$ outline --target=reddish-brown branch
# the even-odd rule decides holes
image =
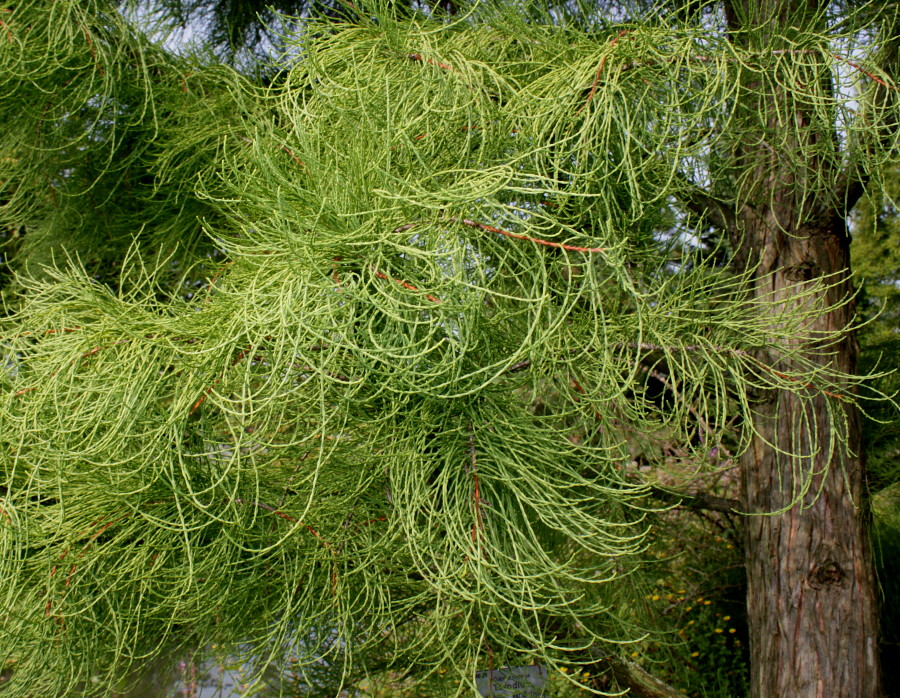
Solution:
[[[203,395],[195,402],[190,411],[191,415],[200,407],[211,392],[222,379],[218,378],[205,390]],[[231,362],[231,367],[235,366],[238,363],[254,348],[252,344],[239,352],[235,359]]]
[[[82,27],[82,31],[87,41],[90,52],[96,69],[100,75],[104,75],[104,72],[102,68],[99,64],[97,57],[90,34],[86,27]]]
[[[83,546],[76,559],[72,564],[64,582],[64,587],[68,588],[77,569],[77,561],[80,560],[90,545],[101,535],[112,526],[123,519],[132,515],[128,512],[102,526],[99,530],[95,532]],[[69,545],[61,554],[58,562],[51,570],[50,577],[53,578],[59,566],[67,556],[73,546]],[[94,526],[102,522],[106,517],[104,516],[91,522],[87,528],[79,534],[79,538],[84,535]],[[45,608],[45,617],[50,617],[52,608],[52,598],[48,598]],[[63,631],[64,629],[64,619],[56,615],[56,619],[61,625]]]
[[[290,148],[283,144],[279,146],[282,150],[290,155],[294,161],[298,163],[301,167],[306,168],[304,161],[297,156]]]
[[[402,287],[416,292],[420,292],[419,288],[404,280],[391,277],[372,267],[372,271],[377,278],[393,281]],[[339,275],[335,265],[332,265],[332,277],[337,288],[338,292],[342,292]],[[427,299],[435,303],[442,303],[441,299],[431,294],[424,294]],[[334,257],[332,261],[337,262],[343,261],[343,257]]]
[[[461,126],[458,130],[463,132],[468,131],[476,131],[480,128],[476,126],[470,126]],[[411,141],[418,141],[426,138],[429,134],[425,132],[412,137]],[[397,149],[401,144],[391,146],[391,150]],[[512,129],[512,133],[517,133],[517,129]]]
[[[586,391],[577,379],[571,377],[570,382],[571,387],[577,391],[581,396],[586,396]],[[594,405],[592,407],[594,414],[598,421],[603,421],[603,418],[601,414]],[[580,399],[577,395],[575,398],[576,402],[580,402]]]
[[[375,276],[381,279],[394,281],[402,287],[417,292],[421,291],[417,287],[403,280],[391,277],[377,270],[373,269]],[[442,300],[430,294],[425,294],[425,297],[429,300],[435,303],[441,303]]]
[[[0,20],[0,24],[4,29],[6,33],[9,43],[14,43],[14,38],[10,29],[8,25],[2,20]],[[8,11],[7,9],[3,11]]]
[[[113,525],[125,518],[131,516],[130,511],[109,522],[96,531],[83,546],[78,556],[79,559],[91,544],[101,535]],[[78,539],[87,534],[90,529],[104,521],[107,517],[103,516],[89,523],[88,527],[79,533]],[[58,564],[64,560],[70,551],[72,546],[70,544],[61,554],[59,558],[59,563],[52,568],[49,576],[53,577],[58,568]]]
[[[358,527],[367,526],[377,522],[382,522],[387,520],[387,516],[379,516],[360,523]]]
[[[43,335],[61,333],[70,333],[83,329],[79,327],[73,328],[64,328],[60,330],[51,329],[42,331],[41,333],[26,332],[16,335],[12,335],[2,339],[6,340],[38,336],[38,334]]]
[[[763,369],[782,379],[795,383],[799,383],[802,387],[812,389],[820,392],[823,394],[843,402],[849,402],[853,399],[843,394],[831,392],[827,390],[818,388],[812,383],[803,381],[799,378],[787,375],[767,365],[756,359],[751,357],[754,363]]]
[[[218,378],[211,387],[206,389],[204,393],[191,407],[190,414],[193,414],[203,403],[210,392],[213,388],[218,382]]]
[[[340,282],[340,278],[335,265],[332,265],[332,277],[338,292],[341,293],[343,292]],[[340,262],[343,258],[339,256],[333,258],[333,262]]]
[[[301,159],[287,146],[283,144],[279,144],[280,149],[281,149],[292,157],[292,159],[305,169],[306,169],[305,162]],[[246,137],[242,136],[239,139],[246,143],[252,145],[253,141]]]
[[[600,62],[588,95],[584,104],[576,111],[576,116],[580,114],[589,104],[592,100],[596,91],[604,67],[607,59],[607,55],[604,55]],[[613,38],[610,44],[610,49],[617,43],[619,39],[629,33],[629,30],[622,30],[617,36]]]
[[[570,245],[541,239],[522,234],[515,233],[469,219],[462,219],[451,217],[436,221],[437,222],[457,223],[489,232],[496,233],[511,238],[528,241],[533,243],[564,250],[588,253],[602,253],[606,249],[601,247],[589,248]],[[411,229],[419,225],[426,224],[430,221],[419,221],[399,226],[391,231],[395,233]]]
[[[50,178],[49,175],[45,174],[45,178],[47,183],[48,188],[50,192],[53,203],[55,209],[59,209],[59,202],[58,197],[56,192],[56,188]]]
[[[422,140],[428,136],[428,133],[421,133],[411,138],[413,139],[410,140],[417,141]],[[391,147],[391,151],[395,150],[400,147],[401,144],[398,144]]]
[[[473,471],[473,481],[474,485],[473,498],[475,506],[476,515],[476,519],[473,524],[472,533],[472,538],[473,544],[477,544],[480,540],[481,536],[482,520],[481,502],[479,477],[477,471]]]
[[[833,57],[851,67],[862,73],[880,85],[890,90],[900,91],[897,85],[893,85],[889,84],[871,72],[867,70],[860,65],[838,54],[832,54]]]
[[[445,70],[457,71],[456,69],[451,65],[425,58],[424,60],[420,53],[411,53],[407,55],[407,59],[417,62],[425,62],[436,66]]]
[[[248,503],[270,512],[284,519],[293,523],[298,523],[297,519],[289,515],[270,505],[261,502],[251,501],[240,499],[234,499],[233,502],[239,504]],[[316,529],[309,525],[301,523],[301,527],[320,541],[325,548],[331,551],[331,544],[326,541]]]
[[[80,359],[85,359],[97,353],[102,349],[123,344],[129,341],[127,338],[122,340],[119,340],[109,345],[101,346],[97,346],[85,352],[81,355]],[[32,387],[22,389],[14,393],[14,396],[19,396],[34,390],[39,386],[32,386]],[[57,376],[62,369],[61,367],[51,374],[50,378],[51,380]],[[69,363],[70,366],[74,364],[75,360]],[[56,332],[55,330],[51,330],[46,332]]]
[[[209,281],[206,286],[207,296],[204,302],[206,304],[209,300],[209,293],[215,283],[228,267],[234,263],[234,260],[230,260],[225,262],[219,270],[213,275]]]
[[[467,219],[447,218],[447,222],[456,222],[471,227],[494,233],[500,234],[510,238],[528,241],[533,243],[564,250],[587,253],[601,253],[605,251],[605,248],[598,247],[590,248],[570,245],[541,239],[522,234],[515,233],[486,224]]]
[[[469,468],[473,478],[473,499],[475,511],[475,518],[472,529],[471,535],[473,548],[482,548],[481,542],[483,537],[483,524],[482,501],[480,490],[480,482],[477,467],[477,457],[475,443],[474,429],[470,423],[469,449],[470,453],[470,461]]]

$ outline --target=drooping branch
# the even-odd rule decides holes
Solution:
[[[887,82],[870,71],[865,71],[856,64],[844,59],[846,63],[862,71],[876,86],[872,89],[870,111],[884,115],[886,119],[880,123],[872,123],[869,128],[879,134],[877,140],[880,146],[889,148],[891,143],[896,137],[900,123],[897,116],[897,104],[900,99],[900,86]],[[840,173],[835,191],[835,199],[841,207],[842,216],[846,217],[866,191],[872,175],[870,171],[860,171],[852,163]],[[896,76],[900,67],[900,33],[896,30],[900,23],[895,12],[890,28],[884,32],[886,39],[882,47],[879,63],[879,67],[884,74]],[[864,118],[866,105],[862,104],[857,118]],[[855,145],[850,142],[849,147]]]
[[[640,698],[688,698],[685,694],[662,681],[648,672],[636,663],[620,657],[611,655],[598,660],[595,664],[601,673],[610,673],[620,688],[628,689],[628,695]]]
[[[661,501],[692,509],[714,511],[725,513],[738,513],[741,509],[740,502],[735,499],[725,498],[703,493],[690,493],[678,492],[656,486],[651,486],[648,491],[649,495]]]
[[[732,206],[725,202],[712,196],[701,187],[690,182],[686,176],[682,174],[678,177],[682,186],[679,189],[679,199],[686,210],[708,221],[715,227],[724,232],[729,232],[736,229],[737,215]]]
[[[448,217],[434,222],[457,223],[469,227],[505,236],[509,238],[528,241],[543,246],[570,251],[589,253],[602,253],[606,250],[601,247],[587,247],[570,245],[514,232],[469,219],[463,218]],[[399,232],[429,223],[429,221],[416,221],[418,222],[405,224],[396,228],[392,232]]]

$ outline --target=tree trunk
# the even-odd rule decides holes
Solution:
[[[868,520],[864,503],[864,463],[861,456],[859,413],[854,409],[846,409],[845,437],[852,454],[843,460],[827,449],[828,430],[842,428],[829,417],[824,396],[805,403],[792,394],[782,393],[758,407],[754,423],[760,434],[741,460],[743,508],[751,514],[744,520],[753,697],[822,698],[840,696],[864,698],[881,696],[878,648],[878,608],[869,549]],[[797,282],[796,275],[815,269],[820,275],[848,269],[848,241],[840,219],[829,228],[798,226],[791,231],[799,237],[768,241],[766,233],[747,225],[748,237],[758,241],[759,249],[775,250],[772,266],[777,269],[764,291],[776,292]],[[857,348],[854,338],[846,337],[827,360],[847,372],[854,370]],[[831,330],[843,328],[851,318],[847,308],[820,316],[816,327]],[[816,443],[808,430],[811,423],[819,426],[820,437]],[[849,291],[849,279],[831,293]]]
[[[878,606],[870,553],[864,488],[865,466],[861,450],[860,416],[857,410],[827,395],[808,400],[784,392],[763,396],[753,419],[758,435],[741,460],[745,537],[751,664],[751,695],[755,698],[876,698],[882,695],[878,641]],[[811,147],[825,139],[837,147],[832,125],[818,124],[784,93],[786,81],[772,80],[770,85],[750,84],[736,112],[744,127],[744,139],[735,147],[734,164],[750,188],[731,232],[733,242],[745,264],[758,264],[755,294],[789,304],[797,297],[788,287],[826,277],[836,284],[824,293],[826,304],[835,304],[851,292],[848,232],[840,194],[823,191],[819,181],[839,182],[834,159],[819,157]],[[776,46],[778,31],[821,21],[811,0],[735,0],[725,5],[732,30],[767,26],[735,36],[763,53],[793,48],[786,43]],[[854,335],[849,333],[825,355],[807,357],[847,373],[855,372],[858,348]],[[822,314],[808,325],[809,330],[840,331],[853,319],[852,305],[846,305]],[[851,455],[845,457],[829,448],[829,439],[841,431]],[[765,362],[790,367],[787,359],[767,355]]]

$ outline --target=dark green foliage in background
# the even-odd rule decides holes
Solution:
[[[900,178],[895,167],[885,173],[885,190],[883,196],[864,199],[857,208],[857,214],[853,222],[853,256],[854,274],[860,286],[859,312],[869,323],[860,330],[861,353],[860,360],[862,370],[878,369],[893,371],[879,380],[879,388],[894,395],[900,388],[900,294],[900,217],[896,204],[900,195]],[[895,405],[885,404],[876,407],[866,424],[864,432],[874,515],[873,545],[882,597],[882,655],[885,667],[886,690],[889,696],[900,690],[900,676],[896,669],[900,664],[900,592],[898,588],[900,552],[898,545],[900,538],[900,423]]]

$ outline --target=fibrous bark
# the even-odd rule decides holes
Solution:
[[[761,395],[753,418],[757,435],[741,460],[751,659],[751,692],[753,697],[823,698],[827,696],[877,697],[882,694],[878,648],[878,606],[868,542],[868,517],[864,497],[865,465],[861,447],[859,410],[837,394],[805,398],[777,391]],[[822,142],[835,141],[833,127],[818,122],[787,94],[788,87],[775,81],[746,85],[744,102],[736,108],[746,130],[734,153],[734,164],[748,188],[729,233],[745,269],[756,265],[754,294],[792,304],[797,284],[824,282],[821,294],[825,311],[806,328],[810,333],[841,331],[853,322],[853,305],[844,301],[852,294],[845,199],[821,187],[821,181],[841,181],[832,160],[820,156]],[[779,45],[777,36],[804,22],[811,26],[821,21],[820,8],[793,0],[728,2],[726,12],[736,41],[750,43],[761,51],[793,50],[787,41]],[[854,374],[859,346],[849,330],[839,343],[803,357],[831,369]],[[769,365],[791,367],[791,357],[766,355],[759,358]],[[843,440],[850,455],[829,447],[833,436]]]

